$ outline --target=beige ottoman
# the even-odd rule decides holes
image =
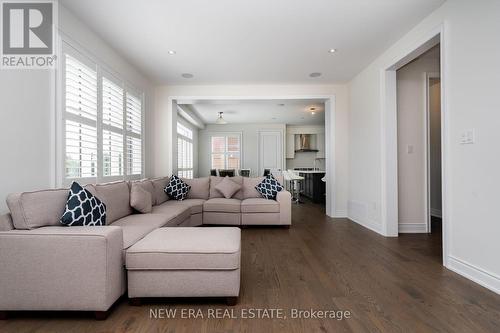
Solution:
[[[140,304],[140,299],[147,297],[226,297],[227,304],[232,305],[236,304],[240,286],[240,269],[241,235],[240,229],[235,227],[166,227],[157,229],[129,248],[126,252],[126,265],[128,277],[128,295],[133,304]]]

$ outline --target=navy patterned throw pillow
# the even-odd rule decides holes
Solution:
[[[169,197],[170,198],[176,200],[184,200],[187,196],[188,193],[191,188],[191,186],[182,181],[178,176],[174,175],[172,175],[169,182],[165,188],[164,187],[164,191]]]
[[[275,200],[278,192],[282,191],[284,188],[272,175],[268,175],[263,181],[256,186],[255,185],[256,190],[260,193],[263,198]]]
[[[73,182],[71,186],[64,213],[60,220],[61,223],[68,226],[104,226],[106,223],[106,205],[91,193],[76,182]]]

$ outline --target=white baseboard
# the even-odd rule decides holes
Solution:
[[[381,225],[376,223],[373,221],[363,221],[359,219],[354,218],[351,216],[347,216],[347,218],[356,223],[379,234],[383,235],[382,231],[381,230]]]
[[[399,223],[398,226],[398,232],[401,233],[427,233],[427,226],[426,224],[418,223]]]
[[[494,274],[473,265],[455,257],[449,255],[448,260],[447,268],[461,275],[498,294],[500,294],[500,277]]]
[[[438,209],[431,208],[430,212],[431,216],[438,217],[438,218],[442,218],[442,211]]]

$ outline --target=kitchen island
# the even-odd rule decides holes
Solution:
[[[321,180],[325,175],[325,171],[320,170],[316,170],[313,168],[295,168],[294,172],[303,177],[302,185],[301,194],[316,203],[325,203],[326,183]]]

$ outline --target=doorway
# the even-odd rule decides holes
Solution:
[[[178,148],[176,144],[177,138],[177,121],[179,117],[186,117],[179,109],[187,110],[186,105],[194,105],[203,104],[211,106],[223,105],[229,111],[224,111],[223,116],[230,123],[222,126],[228,128],[241,122],[230,118],[236,115],[230,108],[235,105],[254,103],[269,104],[280,108],[289,104],[296,104],[302,101],[320,101],[324,107],[324,131],[321,136],[324,140],[321,150],[323,154],[320,158],[324,161],[323,165],[325,173],[324,177],[326,181],[324,195],[326,200],[325,211],[328,216],[335,217],[335,210],[335,154],[335,95],[307,95],[271,96],[168,96],[167,111],[169,125],[172,129],[172,135],[168,141],[170,153],[165,161],[168,171],[174,173],[178,172],[177,153]],[[250,168],[252,177],[252,172],[256,173],[261,169],[260,154],[252,159],[241,157],[241,161],[247,164],[258,163]],[[281,170],[286,167],[286,153],[285,146],[287,141],[285,129],[281,141],[281,153],[282,157]],[[242,146],[248,143],[255,143],[259,147],[260,135],[253,139],[247,139],[242,135]],[[265,132],[271,129],[264,126],[257,126],[253,133]],[[203,170],[208,168],[201,166],[201,160],[199,157],[198,176],[204,176]],[[270,114],[266,114],[268,118],[267,122],[272,123],[278,121],[278,116],[274,120]],[[244,112],[250,117],[257,115],[252,112]],[[202,152],[208,150],[200,146],[198,150]],[[311,116],[315,114],[309,110],[304,110]],[[208,142],[203,140],[199,137],[199,142]],[[245,149],[246,153],[253,150]],[[261,122],[261,116],[258,121]],[[258,149],[254,150],[258,153]]]
[[[439,80],[440,62],[440,45],[438,44],[414,59],[396,71],[397,89],[397,117],[398,169],[398,233],[431,233],[431,211],[440,209],[441,192],[440,177],[436,177],[441,173],[440,163],[441,141],[440,119],[441,115],[440,104],[440,84]]]

